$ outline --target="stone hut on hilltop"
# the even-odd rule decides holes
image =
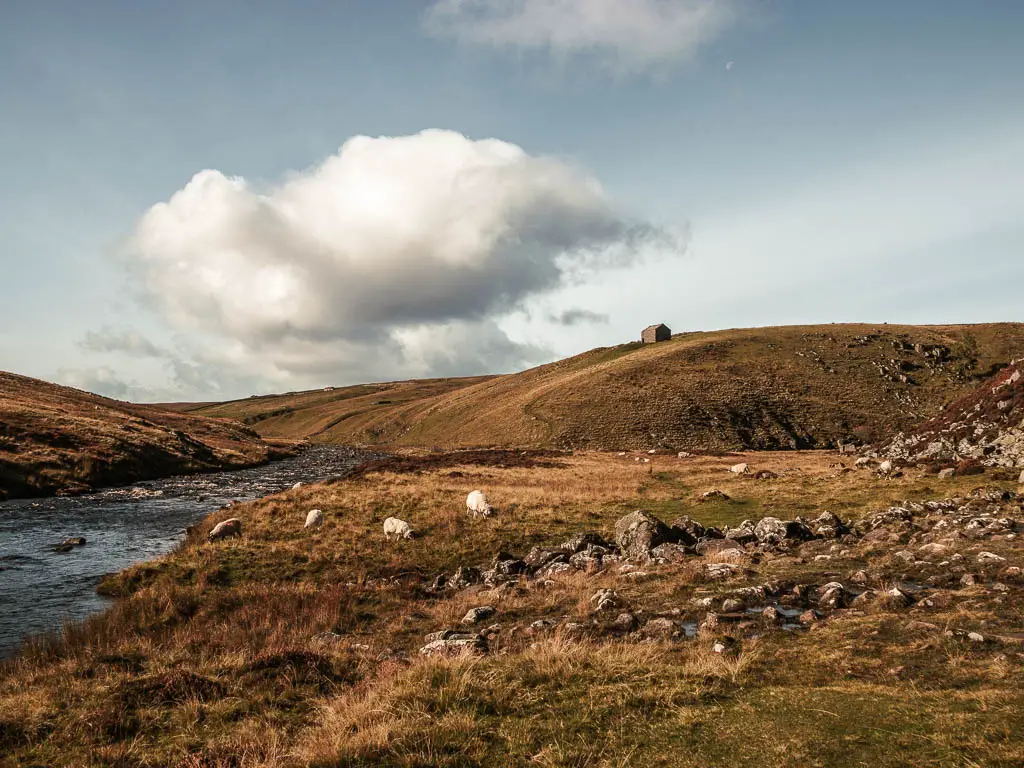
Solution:
[[[669,327],[663,324],[657,324],[646,327],[642,332],[641,337],[642,343],[654,343],[664,341],[671,339],[671,331]]]

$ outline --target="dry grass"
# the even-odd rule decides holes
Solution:
[[[775,579],[820,584],[864,567],[873,572],[880,587],[897,580],[901,561],[876,542],[824,563],[808,558],[744,559],[745,572],[726,583],[705,583],[698,561],[651,569],[645,579],[626,578],[612,569],[593,575],[575,573],[493,589],[482,586],[436,595],[423,589],[436,575],[463,565],[485,565],[500,549],[523,555],[533,545],[552,546],[580,529],[610,535],[620,514],[643,505],[668,520],[680,513],[717,525],[774,512],[785,517],[830,508],[851,519],[901,498],[935,498],[968,491],[981,481],[997,487],[1013,487],[990,476],[940,481],[915,471],[888,482],[862,471],[845,473],[833,454],[797,452],[687,459],[586,453],[553,458],[546,467],[446,466],[423,472],[373,472],[354,480],[303,487],[230,510],[244,521],[243,539],[208,545],[202,535],[227,511],[213,515],[174,554],[111,579],[105,588],[124,596],[106,614],[65,629],[64,637],[34,642],[0,674],[0,765],[247,766],[704,765],[1019,765],[1024,758],[1021,658],[1013,649],[905,627],[915,617],[945,628],[1009,631],[1023,623],[1018,600],[997,601],[981,586],[950,594],[956,599],[906,615],[881,605],[836,617],[805,633],[761,632],[759,639],[726,625],[694,640],[642,641],[614,632],[572,633],[561,625],[592,617],[590,598],[598,588],[612,588],[641,621],[661,615],[694,620],[692,600]],[[427,633],[458,625],[468,608],[488,604],[497,608],[498,631],[485,658],[425,659],[416,653]],[[500,511],[493,519],[473,520],[464,513],[465,494],[482,487]],[[380,524],[389,514],[407,519],[422,535],[410,541],[386,542]],[[740,459],[781,475],[776,481],[733,477],[726,468]],[[316,533],[301,530],[307,509],[322,508],[326,522]],[[698,503],[699,494],[717,486],[733,497],[729,502]],[[712,653],[716,632],[731,643],[727,654]],[[554,629],[530,630],[540,617],[560,622]],[[1020,554],[1007,542],[998,550],[1012,559]],[[328,630],[340,636],[334,642],[313,640]]]

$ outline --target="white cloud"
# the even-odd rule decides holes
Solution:
[[[177,380],[189,388],[232,379],[227,370],[278,385],[410,376],[466,374],[510,370],[546,358],[548,349],[511,340],[494,321],[535,297],[587,278],[599,269],[627,265],[649,249],[679,249],[679,242],[663,230],[620,213],[593,178],[556,159],[532,156],[516,145],[492,139],[474,141],[453,131],[429,130],[408,137],[354,137],[329,159],[268,189],[256,189],[245,180],[205,169],[166,202],[154,206],[140,219],[129,249],[129,261],[151,304],[178,330],[193,340],[188,360],[128,333],[92,333],[83,344],[92,350],[164,357]]]
[[[424,19],[427,30],[436,35],[450,37],[466,43],[499,47],[544,50],[556,56],[594,55],[613,68],[631,72],[673,64],[690,57],[702,46],[735,22],[737,15],[737,0],[438,0],[428,11]]]

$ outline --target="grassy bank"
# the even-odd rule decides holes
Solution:
[[[719,527],[769,515],[787,519],[831,510],[847,520],[864,519],[898,501],[967,497],[980,484],[992,491],[1015,491],[1014,481],[996,474],[941,480],[913,469],[889,482],[826,453],[803,452],[696,457],[508,452],[383,463],[346,481],[308,486],[215,513],[173,554],[107,579],[103,589],[123,597],[113,608],[56,638],[34,641],[0,676],[0,765],[216,766],[737,765],[1019,765],[1024,761],[1022,671],[1021,551],[1016,539],[955,526],[941,556],[910,556],[932,531],[886,526],[850,541],[813,541],[789,550],[694,556],[631,573],[615,564],[593,573],[574,570],[505,584],[434,590],[435,578],[464,566],[486,567],[501,550],[523,556],[534,546],[554,547],[581,530],[613,538],[616,519],[641,506],[667,521],[683,514]],[[708,603],[723,617],[722,600],[770,584],[780,602],[837,579],[848,586],[859,570],[880,594],[896,583],[920,586],[911,604],[891,605],[883,600],[822,612],[820,619],[790,630],[766,624],[756,615],[710,623]],[[458,627],[470,607],[493,605],[486,656],[423,657],[426,634]],[[609,588],[637,623],[625,631],[595,610],[592,596]],[[486,520],[465,514],[464,497],[473,488],[484,488],[499,512]],[[204,533],[228,515],[243,520],[243,538],[209,544]],[[388,515],[408,521],[419,535],[410,541],[385,541],[381,524]],[[779,475],[767,481],[731,475],[726,468],[741,460]],[[1021,517],[1015,500],[978,501],[978,507]],[[653,631],[660,617],[679,629],[701,622],[697,636]],[[736,568],[725,581],[711,579],[706,566],[722,559]],[[325,524],[317,531],[302,530],[307,510],[323,509]],[[718,488],[731,499],[701,502],[703,492]],[[1005,559],[978,561],[982,550]]]

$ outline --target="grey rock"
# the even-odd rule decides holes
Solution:
[[[581,532],[573,535],[561,545],[561,549],[570,554],[574,554],[593,546],[607,548],[608,544],[599,534],[592,532]]]
[[[567,562],[567,557],[565,551],[561,549],[550,549],[534,547],[523,560],[529,569],[534,570],[540,569],[549,563],[556,561]]]
[[[420,649],[419,654],[426,656],[453,656],[465,653],[481,654],[488,652],[488,642],[484,636],[477,634],[445,632],[442,637],[432,640],[428,640],[427,644]]]
[[[661,617],[649,620],[643,627],[641,633],[648,637],[671,637],[673,633],[678,629],[675,624],[670,618]]]
[[[496,615],[497,611],[493,606],[488,605],[471,608],[465,615],[461,621],[462,624],[467,625],[480,623],[489,619]]]
[[[642,510],[637,510],[620,519],[616,524],[616,543],[626,558],[643,561],[649,558],[651,550],[661,544],[668,542],[671,538],[671,533],[668,527],[660,520],[650,513]]]
[[[481,583],[483,579],[480,569],[470,566],[460,566],[455,572],[448,582],[448,586],[453,589],[462,589],[469,586]]]
[[[667,563],[680,562],[684,561],[690,556],[690,552],[683,545],[672,543],[663,543],[651,550],[650,555],[655,560]]]

